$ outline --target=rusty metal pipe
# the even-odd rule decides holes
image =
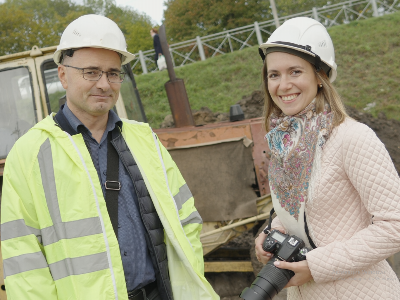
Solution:
[[[166,62],[167,66],[168,73],[171,81],[175,80],[176,78],[174,68],[170,54],[169,46],[168,45],[166,35],[165,25],[163,23],[159,29],[159,34],[161,46]]]
[[[182,127],[195,126],[190,105],[184,83],[183,79],[176,78],[174,67],[172,61],[166,36],[165,25],[162,25],[159,29],[159,34],[162,50],[166,60],[167,68],[170,79],[169,81],[165,83],[165,87],[167,95],[175,125],[176,128]]]

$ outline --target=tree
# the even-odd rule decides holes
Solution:
[[[129,7],[118,7],[114,5],[109,5],[105,10],[105,15],[117,23],[121,29],[124,34],[127,41],[127,47],[132,53],[136,53],[140,50],[145,50],[152,49],[153,45],[153,41],[150,35],[150,31],[153,26],[150,17],[143,13],[139,13],[135,10]]]
[[[0,55],[2,55],[29,50],[35,45],[42,47],[53,46],[58,44],[63,30],[68,23],[81,15],[93,12],[90,8],[74,4],[66,0],[6,0],[6,2],[0,5]]]
[[[167,31],[167,35],[175,42],[193,38],[198,35],[201,36],[219,32],[250,24],[257,20],[266,18],[270,15],[268,2],[256,0],[168,0],[166,3],[167,8],[164,13],[165,23]]]
[[[40,47],[45,47],[58,45],[62,33],[68,24],[80,16],[92,13],[105,15],[116,22],[120,27],[124,33],[127,40],[128,51],[135,52],[141,49],[151,49],[152,45],[152,41],[149,32],[152,27],[152,23],[149,17],[143,14],[138,13],[134,9],[127,7],[120,7],[116,6],[113,0],[86,0],[84,5],[75,4],[69,0],[6,0],[5,3],[0,4],[0,56],[17,52],[30,50],[34,44]]]

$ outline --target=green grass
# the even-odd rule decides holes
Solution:
[[[361,111],[369,103],[375,102],[376,106],[369,111],[376,116],[378,112],[384,111],[388,118],[400,120],[400,40],[398,31],[400,27],[400,12],[391,15],[354,22],[349,24],[334,27],[329,30],[335,46],[336,60],[338,67],[338,77],[334,84],[337,88],[345,103]],[[261,73],[262,63],[256,46],[239,51],[175,69],[177,77],[184,79],[187,92],[192,109],[199,109],[205,105],[213,111],[229,112],[229,107],[237,102],[245,95],[249,95],[253,91],[261,88]],[[166,115],[171,113],[169,107],[164,85],[169,79],[167,71],[163,71],[135,77],[146,115],[152,127],[158,128]]]

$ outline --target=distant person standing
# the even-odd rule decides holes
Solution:
[[[160,39],[158,34],[158,30],[156,28],[152,28],[150,31],[150,33],[153,38],[153,44],[155,52],[155,62],[157,63],[159,56],[163,55]]]

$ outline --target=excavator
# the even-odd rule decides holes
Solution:
[[[253,272],[253,266],[247,251],[232,249],[224,249],[224,245],[267,219],[272,206],[268,182],[268,146],[263,137],[265,133],[262,126],[262,119],[258,118],[232,122],[223,122],[199,126],[189,125],[181,126],[176,122],[176,127],[154,130],[175,161],[182,173],[195,199],[196,207],[204,220],[201,238],[205,260],[205,272]],[[3,175],[8,153],[16,141],[32,127],[52,112],[57,112],[61,104],[65,102],[65,92],[58,78],[57,67],[52,58],[57,47],[40,48],[33,46],[31,50],[0,57],[0,194],[3,181]],[[127,74],[121,88],[118,100],[113,110],[122,118],[146,122],[146,116],[130,65],[124,65],[124,70]],[[177,102],[170,101],[171,110],[177,119],[187,113],[180,108]],[[0,272],[0,300],[6,300],[6,295],[2,269]]]

